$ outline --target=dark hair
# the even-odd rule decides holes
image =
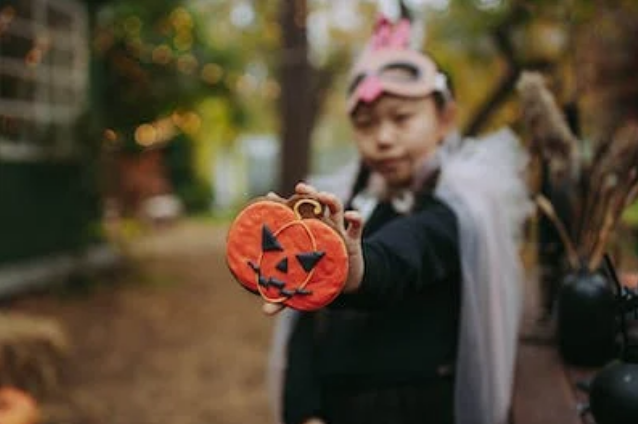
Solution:
[[[433,99],[435,103],[435,106],[438,112],[442,112],[451,99],[453,98],[443,93],[437,91],[432,94]]]
[[[361,160],[359,166],[356,177],[349,196],[345,204],[345,209],[348,210],[353,208],[352,202],[355,196],[365,189],[368,183],[371,172],[370,168]]]

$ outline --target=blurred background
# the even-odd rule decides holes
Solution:
[[[13,355],[0,371],[0,381],[30,392],[42,407],[42,419],[51,423],[211,423],[272,422],[263,377],[272,323],[260,316],[257,300],[239,289],[229,276],[223,259],[227,223],[247,200],[272,190],[288,195],[297,180],[311,176],[329,182],[351,172],[355,156],[345,112],[344,85],[349,65],[366,41],[378,12],[398,16],[397,0],[0,0],[0,309],[7,324],[0,324],[0,347]],[[523,70],[541,71],[584,146],[607,141],[622,121],[638,117],[638,8],[636,1],[555,0],[404,0],[415,20],[417,44],[429,51],[450,76],[461,108],[460,124],[464,134],[478,136],[506,124],[522,132],[516,84]],[[622,218],[623,237],[617,243],[629,264],[637,251],[638,206],[633,205]],[[540,184],[532,171],[530,185]]]

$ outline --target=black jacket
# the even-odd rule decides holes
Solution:
[[[294,327],[288,345],[288,362],[284,381],[283,416],[285,424],[297,424],[312,416],[322,417],[322,393],[335,387],[350,387],[354,388],[385,387],[402,384],[419,384],[439,377],[441,368],[454,362],[456,355],[460,299],[460,264],[457,219],[449,207],[429,194],[419,196],[417,210],[408,216],[398,215],[387,202],[379,204],[365,226],[363,246],[365,273],[360,289],[356,293],[342,295],[328,308],[318,312],[301,314]]]

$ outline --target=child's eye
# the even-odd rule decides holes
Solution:
[[[357,128],[362,129],[368,128],[372,126],[373,124],[373,120],[369,118],[359,118],[354,120],[354,123]]]
[[[403,123],[411,118],[411,114],[407,113],[399,113],[394,116],[394,121],[398,123]]]

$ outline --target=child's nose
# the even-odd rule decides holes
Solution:
[[[392,124],[384,120],[378,127],[376,135],[376,142],[379,147],[386,147],[394,143],[396,137],[396,133],[394,128]]]

